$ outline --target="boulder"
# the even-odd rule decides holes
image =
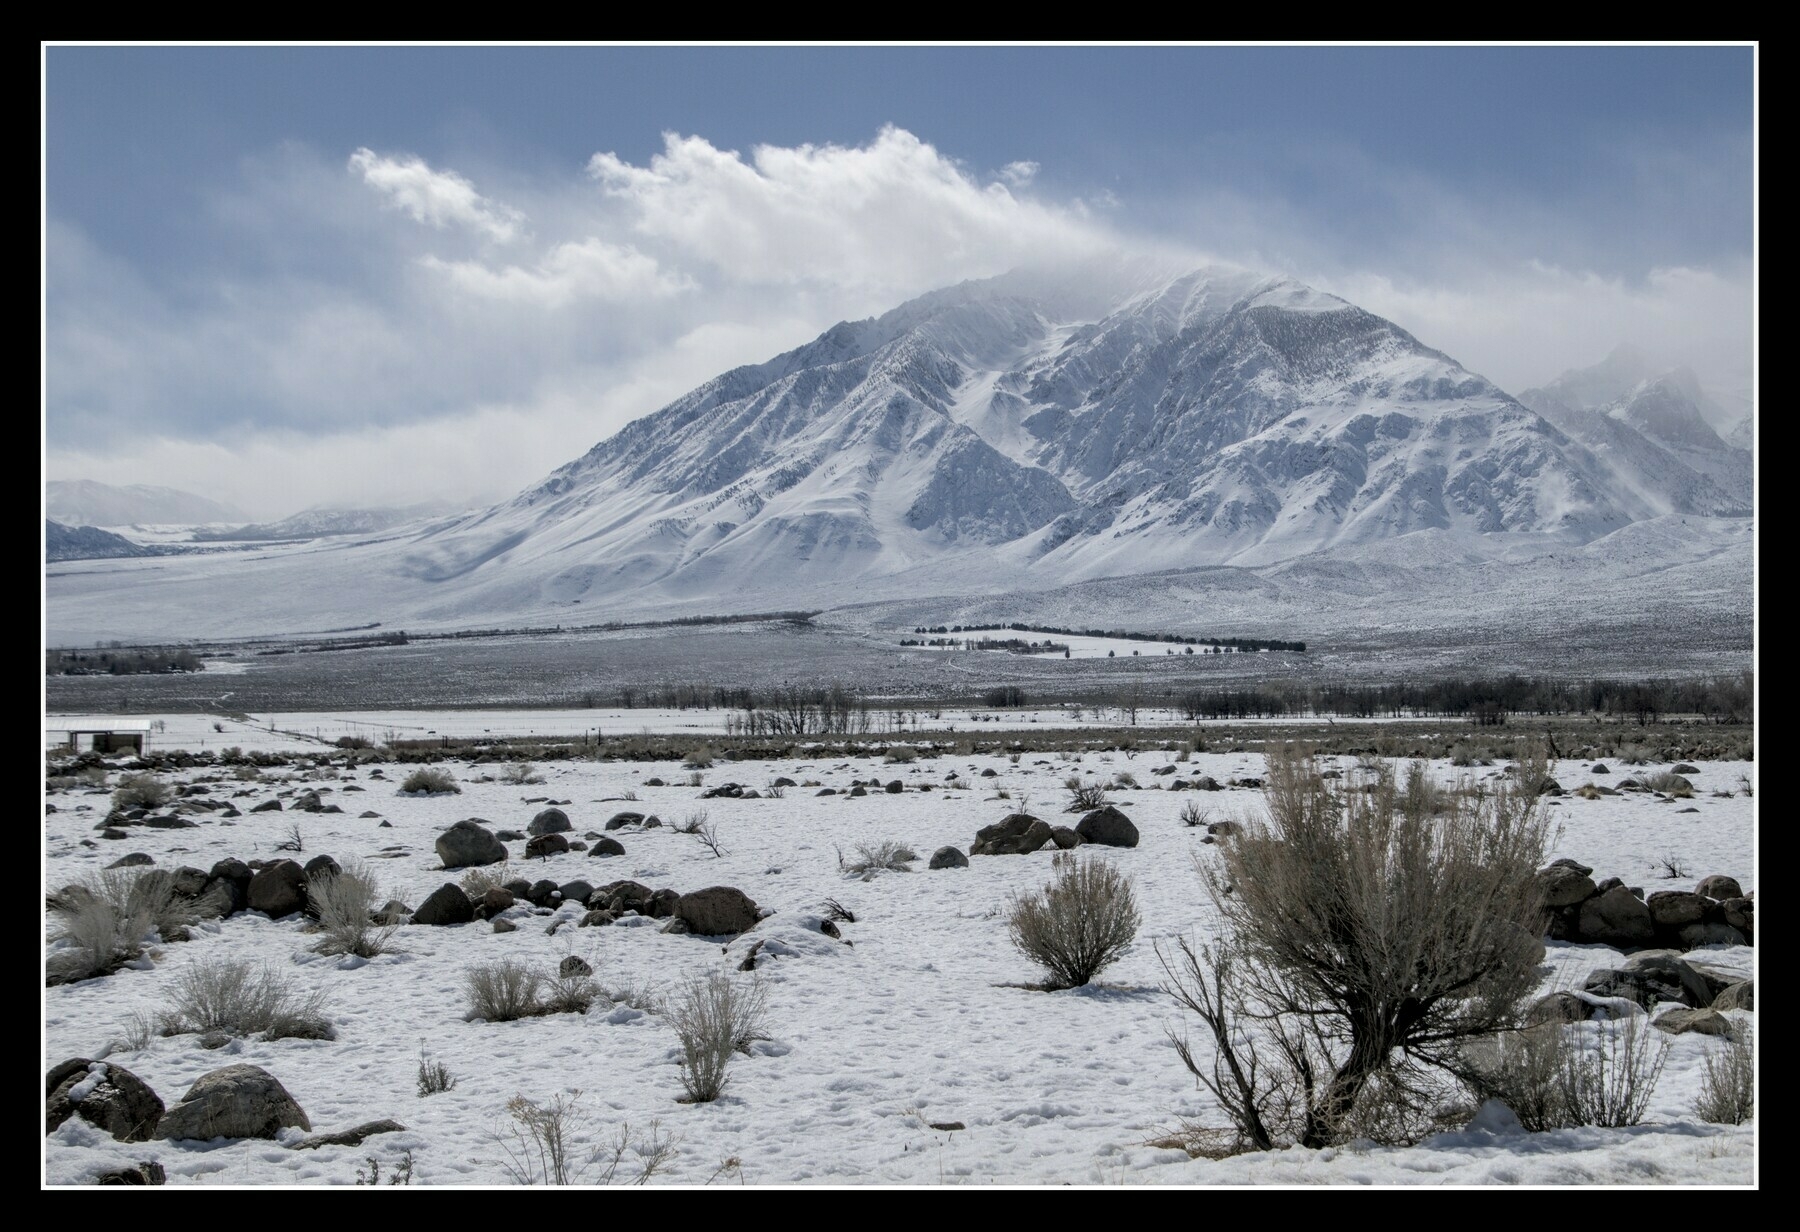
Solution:
[[[1052,827],[1051,841],[1057,848],[1065,850],[1074,848],[1082,843],[1082,837],[1077,830],[1064,826]]]
[[[328,855],[319,855],[306,863],[303,870],[307,880],[319,876],[337,876],[341,874],[342,870],[338,862]]]
[[[275,1138],[280,1129],[291,1126],[310,1131],[312,1127],[304,1111],[274,1076],[254,1065],[239,1064],[212,1071],[199,1078],[181,1099],[164,1114],[153,1135],[158,1139]]]
[[[970,855],[1026,854],[1038,849],[1050,840],[1052,828],[1049,824],[1026,813],[1015,813],[992,825],[979,830],[969,852]]]
[[[1585,1021],[1591,1011],[1591,1004],[1572,992],[1564,990],[1551,993],[1539,998],[1526,1011],[1525,1020],[1526,1026],[1534,1026]]]
[[[1715,997],[1710,1008],[1721,1011],[1730,1010],[1754,1011],[1754,980],[1745,980],[1730,985]]]
[[[412,914],[412,923],[416,925],[438,926],[463,924],[475,920],[474,905],[465,892],[454,883],[444,883],[421,903]]]
[[[650,898],[646,913],[653,918],[668,918],[676,916],[681,895],[671,888],[664,888],[656,891]]]
[[[953,846],[945,846],[938,849],[931,857],[928,865],[929,869],[964,868],[969,866],[968,858],[957,848]]]
[[[490,919],[513,907],[517,899],[511,891],[502,887],[491,887],[482,894],[477,913]]]
[[[584,879],[575,879],[564,883],[560,887],[563,901],[586,904],[588,899],[593,895],[595,888],[592,884]]]
[[[553,907],[561,903],[562,898],[559,884],[548,879],[541,879],[531,884],[524,897],[537,907]]]
[[[1648,907],[1620,883],[1582,902],[1580,907],[1579,928],[1582,939],[1622,948],[1647,944],[1654,938],[1654,924]]]
[[[367,1138],[385,1133],[404,1132],[407,1127],[391,1119],[381,1119],[360,1124],[348,1130],[311,1136],[294,1144],[294,1149],[312,1149],[324,1146],[358,1146]]]
[[[1747,945],[1746,936],[1739,930],[1722,922],[1698,922],[1682,926],[1677,932],[1677,938],[1682,948],[1691,949],[1713,945]]]
[[[373,916],[373,923],[384,926],[396,926],[404,923],[407,917],[411,914],[411,910],[402,900],[390,899]]]
[[[194,867],[184,865],[176,869],[171,876],[171,886],[176,893],[191,899],[197,897],[204,891],[209,879],[208,872]]]
[[[566,979],[592,976],[594,972],[591,964],[580,956],[571,954],[563,958],[559,965],[558,972],[559,978]]]
[[[681,895],[675,905],[674,915],[686,923],[689,931],[697,934],[715,936],[741,933],[753,927],[760,917],[757,904],[740,890],[732,887],[714,886]]]
[[[621,880],[598,887],[590,897],[590,903],[596,906],[604,904],[605,908],[619,915],[627,911],[634,911],[647,915],[654,892],[648,887],[635,881]]]
[[[640,812],[622,811],[612,816],[604,825],[604,831],[614,831],[630,826],[643,826],[646,820],[646,815]]]
[[[1698,767],[1687,763],[1678,763],[1673,766],[1671,772],[1679,775],[1696,774],[1700,772]]]
[[[1693,1008],[1709,1007],[1714,997],[1704,978],[1674,952],[1666,950],[1641,951],[1627,959],[1621,968],[1595,971],[1585,981],[1584,990],[1595,995],[1623,997],[1647,1009],[1661,1002],[1673,1002]]]
[[[538,812],[529,824],[526,832],[533,837],[549,834],[566,832],[572,829],[571,821],[561,808],[549,807]]]
[[[135,1166],[118,1168],[102,1172],[97,1175],[94,1183],[103,1186],[115,1185],[126,1186],[160,1186],[166,1184],[166,1170],[159,1161],[140,1161]]]
[[[1545,894],[1545,906],[1552,908],[1576,905],[1593,896],[1597,887],[1588,874],[1591,870],[1583,871],[1572,863],[1559,861],[1537,872],[1537,879]]]
[[[1646,901],[1654,923],[1658,928],[1677,929],[1685,925],[1696,923],[1702,919],[1705,911],[1706,900],[1698,894],[1680,891],[1659,891],[1648,894]]]
[[[132,852],[114,861],[106,866],[108,870],[155,865],[154,858],[146,853],[140,852]]]
[[[890,794],[901,794],[904,790],[904,786],[901,780],[897,779],[888,782],[885,786],[885,791]]]
[[[1743,898],[1743,892],[1738,882],[1729,876],[1715,874],[1702,879],[1696,887],[1696,892],[1701,895],[1718,900]]]
[[[1733,1034],[1730,1021],[1722,1013],[1710,1008],[1688,1008],[1668,1011],[1656,1017],[1652,1022],[1658,1029],[1674,1034],[1696,1033],[1719,1036],[1729,1036]]]
[[[165,1112],[163,1102],[147,1084],[123,1067],[107,1061],[92,1061],[70,1071],[68,1061],[52,1070],[52,1076],[62,1074],[49,1094],[46,1107],[46,1133],[52,1132],[70,1117],[76,1116],[123,1142],[149,1141]]]
[[[621,856],[625,854],[625,850],[622,844],[615,839],[608,837],[603,837],[594,841],[588,853],[590,857],[602,857]]]
[[[283,859],[266,865],[251,878],[247,890],[247,904],[250,909],[263,912],[272,918],[279,918],[301,910],[305,904],[305,871],[297,861]]]
[[[272,799],[252,807],[247,811],[254,813],[272,811],[283,811],[283,805],[279,799]]]
[[[1737,929],[1744,934],[1747,944],[1754,944],[1754,900],[1746,898],[1733,898],[1720,901],[1717,907],[1717,921],[1727,924]]]
[[[1582,876],[1591,876],[1594,869],[1566,856],[1552,861],[1545,868],[1550,869],[1562,868],[1568,869]]]
[[[487,865],[505,861],[508,857],[507,850],[499,838],[487,829],[479,818],[468,818],[454,824],[438,837],[435,844],[436,851],[446,869]]]
[[[526,857],[546,858],[552,855],[566,853],[569,849],[569,841],[560,833],[547,833],[531,838],[526,845]]]
[[[1121,811],[1110,805],[1086,814],[1075,829],[1084,843],[1118,847],[1136,847],[1139,840],[1139,833],[1133,822]]]

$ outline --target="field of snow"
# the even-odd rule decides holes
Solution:
[[[854,780],[900,780],[903,793],[818,797],[816,785],[787,788],[785,798],[698,800],[681,770],[673,764],[559,763],[542,767],[543,786],[511,786],[487,777],[495,768],[447,761],[462,794],[419,799],[396,792],[406,767],[265,771],[258,780],[190,770],[246,813],[189,829],[132,829],[124,842],[99,841],[94,827],[110,806],[103,792],[52,791],[45,820],[45,886],[57,888],[137,850],[165,868],[279,856],[274,846],[298,826],[305,852],[366,860],[387,890],[413,907],[447,880],[432,847],[442,829],[467,816],[522,830],[547,798],[563,802],[579,838],[625,807],[658,813],[663,829],[618,832],[626,855],[526,861],[516,842],[511,865],[527,879],[639,880],[654,889],[736,885],[773,914],[738,941],[663,933],[647,919],[577,930],[573,905],[548,915],[513,907],[518,931],[496,935],[488,923],[399,929],[388,953],[369,961],[316,956],[301,919],[240,913],[111,976],[45,990],[43,1061],[108,1056],[173,1103],[199,1075],[235,1062],[260,1065],[282,1081],[321,1133],[389,1117],[408,1128],[349,1147],[294,1150],[276,1140],[120,1144],[73,1118],[44,1140],[43,1177],[51,1185],[83,1184],[104,1169],[155,1158],[173,1185],[351,1184],[370,1155],[389,1173],[411,1152],[414,1185],[508,1184],[500,1144],[509,1098],[579,1097],[578,1147],[656,1126],[677,1144],[660,1184],[1199,1184],[1750,1185],[1756,1178],[1755,1128],[1708,1126],[1691,1112],[1705,1057],[1723,1043],[1696,1034],[1676,1037],[1644,1126],[1528,1135],[1467,1128],[1403,1150],[1363,1144],[1207,1161],[1152,1144],[1184,1118],[1218,1119],[1177,1058],[1165,1031],[1185,1025],[1160,985],[1156,943],[1210,934],[1215,922],[1193,865],[1217,857],[1177,815],[1192,800],[1224,817],[1254,815],[1260,792],[1168,793],[1152,788],[1166,753],[1085,755],[1082,759],[940,756],[897,766],[869,760],[718,763],[703,780],[763,788],[779,775],[843,790]],[[1021,807],[1063,825],[1066,776],[1108,780],[1127,770],[1146,786],[1114,795],[1143,834],[1137,849],[1094,849],[1134,879],[1144,924],[1129,953],[1091,988],[1047,994],[1018,986],[1042,977],[1007,941],[1007,896],[1045,883],[1051,854],[973,857],[970,868],[927,872],[924,859]],[[497,1024],[465,1020],[462,974],[471,964],[516,957],[552,968],[568,953],[586,956],[602,983],[670,991],[688,974],[735,968],[756,938],[764,937],[770,1037],[736,1059],[724,1098],[707,1105],[678,1104],[677,1038],[663,1017],[622,1006]],[[1691,889],[1698,877],[1721,872],[1755,888],[1755,801],[1740,789],[1752,763],[1703,762],[1692,799],[1671,803],[1636,795],[1555,800],[1557,851],[1647,888]],[[303,989],[324,991],[335,1040],[234,1043],[208,1052],[191,1035],[156,1039],[135,1052],[123,1044],[132,1014],[161,1010],[184,967],[222,955],[266,962]],[[891,839],[920,853],[914,869],[861,880],[840,873],[838,852]],[[1619,955],[1602,946],[1550,944],[1544,987],[1567,987]],[[1227,780],[1264,773],[1258,754],[1197,754],[1181,771]],[[248,812],[250,805],[310,786],[343,813]],[[415,1090],[421,1049],[457,1077],[453,1090],[421,1098]],[[856,913],[838,944],[808,927],[830,898]],[[700,809],[716,824],[724,855],[668,828]],[[1716,947],[1691,956],[1721,970],[1752,972],[1753,949]],[[496,716],[410,716],[441,732]],[[1569,789],[1588,780],[1586,763],[1562,762],[1554,772]],[[1693,876],[1654,881],[1665,855]],[[250,729],[225,735],[202,735],[252,748]],[[397,726],[399,716],[370,715],[353,721]],[[1352,776],[1355,759],[1329,759]]]

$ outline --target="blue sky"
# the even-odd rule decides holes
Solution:
[[[1752,52],[1747,48],[49,48],[45,52],[46,469],[50,477],[159,482],[217,493],[271,516],[310,504],[505,495],[700,381],[947,282],[994,273],[1045,251],[1143,245],[1295,275],[1371,308],[1516,392],[1629,341],[1731,395],[1749,392],[1754,181]],[[401,466],[425,431],[438,442],[432,467]]]

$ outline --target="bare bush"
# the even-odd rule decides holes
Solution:
[[[1202,827],[1208,824],[1212,811],[1204,807],[1194,800],[1189,800],[1184,803],[1179,815],[1179,820],[1186,826],[1192,828]]]
[[[1039,893],[1012,896],[1008,916],[1009,934],[1016,948],[1050,972],[1055,987],[1083,986],[1120,957],[1133,941],[1141,921],[1131,881],[1109,861],[1098,857],[1084,860],[1069,852],[1054,858],[1055,876]]]
[[[417,1088],[419,1097],[423,1098],[455,1088],[457,1080],[444,1063],[430,1059],[421,1043],[417,1074]]]
[[[521,786],[541,784],[545,781],[535,765],[526,761],[517,761],[508,764],[500,773],[500,780],[509,785]]]
[[[704,776],[702,772],[696,769],[689,773],[684,780],[682,784],[691,787],[701,787],[704,783]]]
[[[147,772],[125,774],[113,793],[114,808],[121,810],[136,808],[158,808],[168,803],[174,796],[174,789],[170,784]]]
[[[573,974],[559,975],[545,979],[541,1013],[574,1013],[585,1014],[603,994],[600,985],[589,976]]]
[[[1723,1053],[1710,1053],[1706,1058],[1700,1093],[1694,1105],[1696,1114],[1709,1123],[1726,1124],[1742,1124],[1755,1116],[1755,1067],[1753,1042],[1749,1031],[1746,1027],[1739,1036],[1728,1039]]]
[[[1679,857],[1673,854],[1666,854],[1656,858],[1652,866],[1663,879],[1683,879],[1689,877],[1690,873],[1685,864]]]
[[[1099,809],[1108,805],[1109,799],[1106,785],[1096,781],[1084,783],[1076,776],[1069,776],[1064,783],[1064,787],[1070,794],[1070,802],[1065,808],[1064,812],[1086,812]]]
[[[545,1105],[518,1095],[507,1103],[507,1112],[513,1123],[510,1129],[494,1131],[493,1138],[507,1156],[500,1162],[514,1182],[521,1185],[609,1185],[617,1179],[640,1186],[664,1168],[675,1153],[677,1140],[654,1122],[644,1134],[634,1133],[627,1122],[608,1141],[591,1144],[592,1128],[579,1106],[581,1091],[560,1092]],[[624,1177],[618,1171],[628,1156],[636,1156],[635,1171]]]
[[[1651,1027],[1643,1016],[1633,1014],[1621,1020],[1584,1024],[1592,1034],[1592,1043],[1573,1042],[1559,1071],[1559,1094],[1567,1124],[1616,1128],[1640,1124],[1667,1059],[1670,1043],[1668,1037]]]
[[[55,947],[46,962],[48,983],[64,983],[110,973],[139,957],[152,935],[171,941],[185,937],[185,927],[194,917],[174,892],[172,878],[163,870],[108,869],[89,876],[50,897],[47,906],[59,924]]]
[[[503,860],[498,863],[470,868],[459,881],[459,886],[472,899],[478,899],[489,890],[502,888],[511,875],[508,861]]]
[[[1569,1063],[1575,1027],[1571,1024],[1547,1023],[1472,1040],[1462,1049],[1463,1076],[1479,1100],[1496,1099],[1513,1111],[1528,1132],[1542,1132],[1571,1124],[1562,1099],[1562,1072]]]
[[[712,750],[708,747],[703,746],[689,752],[683,760],[683,765],[692,770],[700,770],[709,769],[713,766],[714,755]]]
[[[1220,1055],[1210,1068],[1184,1053],[1188,1067],[1260,1150],[1288,1141],[1315,1148],[1340,1140],[1372,1082],[1384,1098],[1411,1098],[1422,1112],[1437,1082],[1432,1070],[1458,1071],[1462,1042],[1516,1025],[1524,999],[1537,986],[1532,940],[1542,933],[1544,910],[1535,871],[1544,861],[1551,831],[1529,771],[1484,793],[1432,790],[1420,771],[1407,775],[1404,787],[1385,765],[1360,789],[1336,791],[1308,756],[1286,748],[1268,754],[1268,822],[1223,839],[1221,865],[1201,865],[1202,877],[1225,925],[1225,941],[1217,949],[1160,951],[1172,995],[1206,1024]]]
[[[267,1041],[286,1038],[329,1039],[334,1034],[322,1013],[326,998],[324,992],[301,993],[274,968],[242,959],[214,958],[191,962],[177,975],[162,1026],[165,1034],[221,1034],[238,1038],[259,1037]]]
[[[465,995],[469,1018],[495,1022],[509,1021],[537,1015],[544,1011],[541,998],[544,981],[544,974],[531,964],[515,959],[504,959],[472,966],[465,973]]]
[[[314,947],[321,954],[345,954],[365,958],[373,958],[383,953],[398,925],[377,925],[373,920],[380,893],[374,876],[366,865],[351,860],[335,874],[327,872],[309,879],[307,887],[307,911],[315,916],[325,937]]]
[[[708,810],[700,809],[688,814],[683,821],[674,827],[675,832],[693,837],[716,857],[722,857],[728,853],[718,835],[715,823],[710,820]]]
[[[668,1004],[665,1015],[677,1033],[681,1046],[680,1073],[685,1096],[682,1102],[701,1103],[715,1101],[727,1085],[729,1068],[733,1055],[761,1037],[766,1016],[766,990],[758,977],[738,981],[717,969],[690,978]]]
[[[854,857],[847,857],[838,849],[838,866],[843,873],[869,879],[881,871],[910,872],[909,863],[919,858],[906,844],[889,841],[884,841],[877,844],[856,844]]]
[[[400,787],[401,794],[415,795],[459,794],[461,789],[449,771],[434,767],[420,767],[409,774]]]

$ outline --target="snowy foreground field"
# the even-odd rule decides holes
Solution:
[[[1159,1142],[1184,1119],[1225,1123],[1179,1061],[1166,1030],[1201,1031],[1162,990],[1156,943],[1211,936],[1215,921],[1194,866],[1218,856],[1178,814],[1192,800],[1222,819],[1259,816],[1261,792],[1172,793],[1154,789],[1168,753],[1116,753],[1067,758],[941,755],[898,765],[871,759],[723,763],[703,772],[705,786],[798,780],[781,798],[705,800],[675,763],[551,763],[539,787],[497,782],[498,765],[447,761],[460,795],[401,796],[407,766],[266,770],[255,780],[214,769],[167,773],[173,784],[203,779],[244,813],[182,829],[131,828],[120,842],[98,838],[110,801],[103,789],[52,790],[45,822],[45,888],[55,889],[139,851],[164,868],[272,858],[297,826],[303,853],[367,862],[388,894],[414,907],[463,873],[442,870],[433,842],[450,824],[471,817],[521,832],[548,800],[558,802],[589,843],[617,811],[658,814],[662,828],[616,830],[624,856],[566,853],[530,861],[513,841],[508,875],[599,884],[626,878],[679,891],[734,885],[772,914],[737,940],[662,933],[659,920],[629,915],[609,927],[576,928],[580,907],[508,909],[517,931],[497,933],[489,922],[399,928],[374,960],[317,956],[303,919],[242,911],[113,975],[45,989],[43,1064],[101,1056],[132,1071],[172,1106],[201,1074],[241,1062],[265,1068],[287,1088],[321,1134],[388,1117],[407,1127],[354,1145],[296,1149],[283,1140],[118,1142],[74,1116],[44,1140],[44,1181],[84,1185],[106,1170],[155,1159],[172,1185],[351,1185],[373,1155],[388,1178],[411,1157],[411,1185],[506,1185],[507,1101],[575,1099],[578,1148],[656,1131],[675,1147],[653,1184],[1746,1185],[1756,1182],[1756,1127],[1708,1125],[1693,1110],[1707,1056],[1724,1052],[1720,1038],[1677,1035],[1642,1126],[1528,1134],[1467,1127],[1401,1150],[1364,1144],[1198,1160]],[[927,871],[927,857],[1022,808],[1062,826],[1068,775],[1111,782],[1123,771],[1144,785],[1112,795],[1142,833],[1136,849],[1091,848],[1133,879],[1144,922],[1133,948],[1092,987],[1049,994],[1022,986],[1043,977],[1007,940],[1007,896],[1044,885],[1053,853],[973,857],[968,868]],[[623,1005],[500,1023],[466,1020],[463,973],[475,964],[516,957],[553,970],[569,954],[585,957],[603,986],[669,993],[691,974],[736,969],[759,938],[770,1035],[735,1060],[724,1096],[712,1104],[680,1104],[677,1037],[663,1016]],[[1703,762],[1690,801],[1639,794],[1555,800],[1556,851],[1647,889],[1689,890],[1710,873],[1756,888],[1754,765]],[[335,1040],[232,1041],[209,1051],[191,1033],[128,1046],[133,1017],[163,1011],[184,968],[220,956],[266,962],[301,990],[322,992]],[[1621,956],[1606,946],[1549,943],[1542,986],[1568,989]],[[888,840],[919,853],[911,868],[863,880],[840,872],[839,856]],[[1195,754],[1179,771],[1228,781],[1265,773],[1257,754]],[[1717,971],[1753,974],[1754,949],[1714,946],[1688,955]],[[311,787],[342,813],[248,810]],[[416,1089],[421,1051],[455,1076],[453,1088],[422,1098]],[[703,808],[716,829],[722,855],[672,827]],[[816,930],[829,898],[855,913],[837,942]],[[898,778],[904,791],[818,797],[815,792]],[[1590,781],[1589,762],[1562,761],[1553,771],[1567,789]],[[1493,775],[1435,764],[1436,776]],[[1325,759],[1353,779],[1355,758]],[[1661,880],[1664,857],[1688,875]]]

